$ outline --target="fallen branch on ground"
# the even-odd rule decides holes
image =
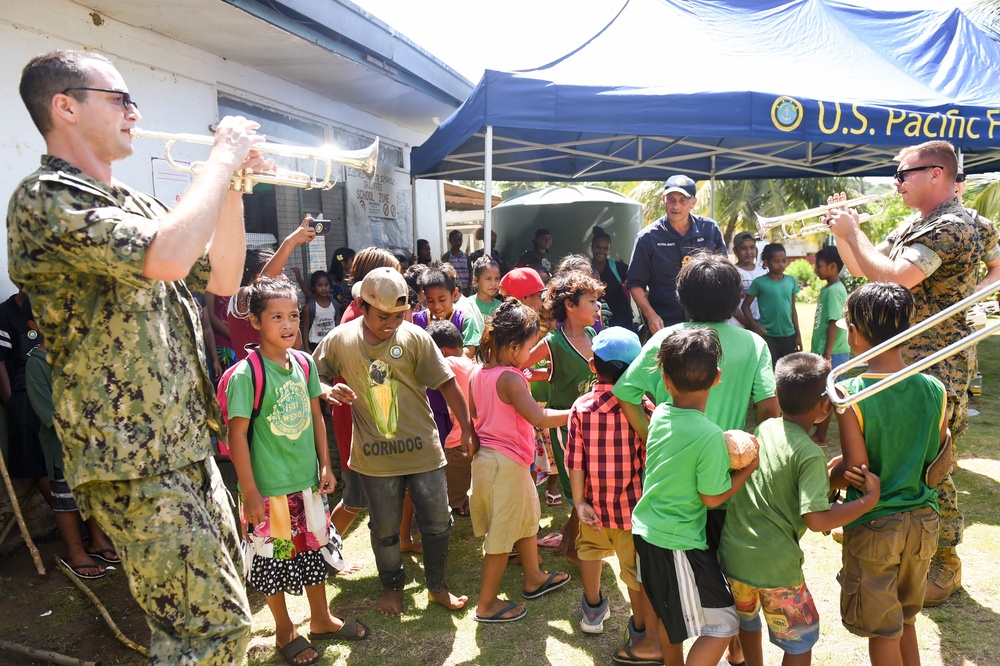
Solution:
[[[58,653],[50,651],[37,649],[9,642],[4,640],[0,640],[0,648],[9,651],[21,654],[37,660],[43,660],[48,662],[65,666],[100,666],[102,662],[90,662],[84,661]]]
[[[125,636],[119,629],[104,606],[94,592],[90,589],[62,563],[58,557],[56,557],[55,566],[64,573],[76,587],[82,591],[98,610],[113,633],[118,640],[131,649],[148,658],[149,654],[148,649],[135,643]]]

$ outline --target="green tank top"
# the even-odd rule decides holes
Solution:
[[[545,339],[549,347],[551,364],[550,393],[547,407],[554,409],[568,409],[579,396],[590,390],[596,380],[596,376],[589,368],[589,358],[585,358],[572,346],[561,329],[556,329],[549,332]],[[595,329],[586,326],[587,335],[592,339],[596,334]]]
[[[945,388],[940,381],[928,375],[917,374],[855,405],[869,458],[869,468],[881,480],[881,496],[875,508],[847,526],[849,528],[886,515],[912,511],[928,505],[938,509],[935,489],[927,486],[924,481],[925,469],[935,458],[939,448],[941,423],[944,417]],[[853,395],[885,375],[866,374],[844,381],[840,387]],[[848,487],[847,501],[859,498],[862,494],[853,487]]]

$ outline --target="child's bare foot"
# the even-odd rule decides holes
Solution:
[[[400,553],[406,553],[411,552],[421,554],[423,553],[422,542],[418,540],[413,540],[405,541],[401,539],[400,544]]]
[[[397,617],[402,615],[402,591],[384,590],[382,595],[377,605],[377,609],[379,613],[386,617]]]
[[[439,591],[435,592],[428,590],[428,598],[430,602],[437,603],[451,610],[457,610],[463,608],[468,600],[468,595],[457,596],[451,593],[447,587],[442,587]]]
[[[318,660],[319,655],[311,645],[303,639],[299,642],[304,645],[299,651],[291,655],[286,655],[283,650],[295,641],[300,638],[295,630],[284,642],[279,641],[276,634],[276,646],[288,662],[294,664],[312,664]]]
[[[824,447],[828,445],[828,439],[826,435],[821,435],[818,433],[813,433],[810,437],[818,446]]]

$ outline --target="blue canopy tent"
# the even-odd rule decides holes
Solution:
[[[626,0],[617,15],[602,29],[569,54],[536,70],[512,72],[487,71],[466,102],[411,154],[411,173],[418,178],[487,180],[560,181],[656,180],[681,172],[696,178],[745,179],[893,174],[892,158],[901,147],[943,137],[960,148],[967,173],[1000,170],[1000,47],[958,10],[880,11],[832,0]]]

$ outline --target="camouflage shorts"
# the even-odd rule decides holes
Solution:
[[[83,516],[96,518],[118,549],[133,595],[146,614],[151,631],[150,664],[225,664],[242,663],[249,639],[250,609],[241,579],[242,564],[237,533],[227,491],[213,459],[209,459],[166,474],[132,480],[88,482],[73,490]]]

